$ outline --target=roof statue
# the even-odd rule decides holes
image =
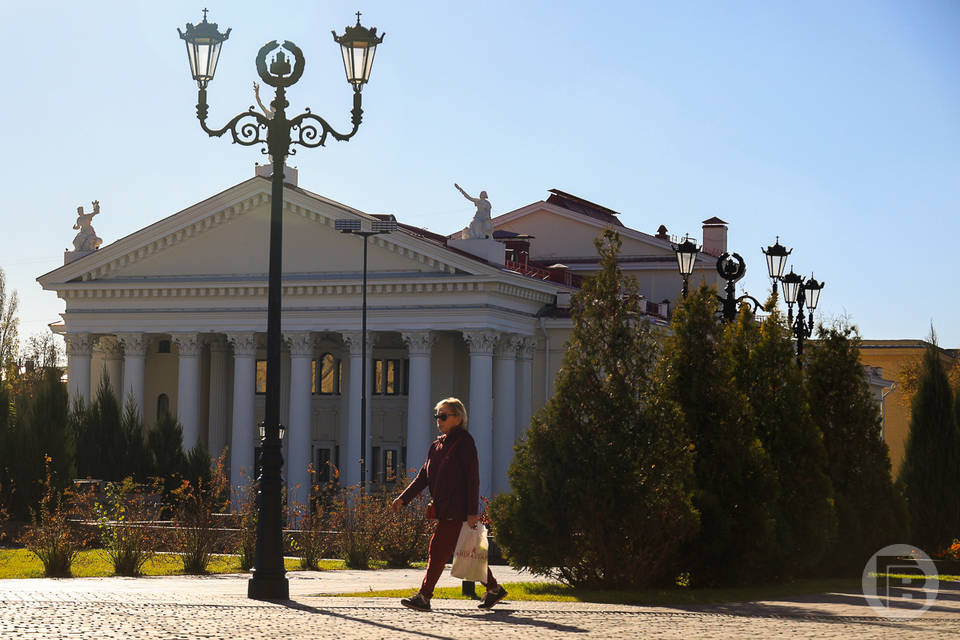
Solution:
[[[92,201],[93,211],[90,213],[84,213],[83,206],[79,206],[77,209],[78,218],[72,229],[79,230],[73,241],[74,251],[93,251],[98,249],[102,243],[102,238],[97,236],[91,222],[93,217],[100,213],[99,200]]]
[[[461,236],[462,239],[484,239],[492,237],[493,230],[493,226],[491,218],[491,205],[488,199],[486,191],[481,191],[478,198],[473,198],[462,189],[459,185],[455,183],[455,187],[459,190],[462,195],[476,205],[476,212],[474,217],[469,226],[462,231]]]

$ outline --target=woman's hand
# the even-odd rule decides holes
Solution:
[[[391,504],[391,508],[394,513],[399,513],[404,505],[399,497],[394,499]]]
[[[480,515],[467,515],[467,523],[469,527],[474,528],[476,527],[480,520]]]

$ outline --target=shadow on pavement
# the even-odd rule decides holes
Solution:
[[[434,638],[438,640],[458,640],[452,636],[445,636],[433,634],[419,630],[414,631],[408,628],[377,622],[331,610],[312,606],[289,600],[287,601],[277,601],[275,602],[287,608],[309,613],[320,614],[340,619],[368,625],[382,629],[396,632],[413,633],[425,637]]]
[[[516,615],[512,610],[503,608],[486,611],[480,615],[456,610],[434,611],[436,613],[481,621],[533,626],[553,631],[572,633],[584,633],[588,630],[576,626],[568,625]]]

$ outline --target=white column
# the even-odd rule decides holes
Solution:
[[[313,338],[310,332],[292,332],[283,334],[290,351],[289,418],[285,437],[288,447],[287,470],[287,504],[307,507],[311,492],[311,482],[308,466],[311,461],[312,427],[312,385],[311,366],[314,348]]]
[[[435,338],[430,331],[402,332],[402,339],[407,344],[409,360],[409,384],[406,447],[407,456],[406,468],[418,469],[424,461],[432,439],[434,421],[431,417],[432,410],[431,395],[431,359]]]
[[[345,487],[360,483],[361,432],[361,336],[359,332],[342,333],[342,338],[350,353],[349,384],[347,391],[349,397],[347,442],[341,442],[341,448],[346,443],[346,449],[341,451],[341,477],[346,478]],[[371,436],[370,413],[371,404],[370,399],[372,392],[370,382],[372,374],[372,336],[369,331],[367,335],[366,360],[367,377],[366,394],[366,441],[364,449],[366,453],[366,469],[368,477],[370,473],[370,449],[372,440]]]
[[[518,346],[518,369],[517,392],[517,417],[515,441],[520,439],[529,427],[532,414],[532,389],[533,379],[532,372],[533,358],[536,342],[534,336],[525,336],[520,339]]]
[[[142,420],[144,415],[145,379],[145,359],[148,342],[143,333],[118,334],[117,338],[122,347],[124,356],[123,365],[123,378],[120,387],[122,391],[120,398],[125,404],[127,396],[133,399]]]
[[[230,466],[231,506],[232,511],[237,511],[247,488],[251,484],[254,472],[254,443],[256,430],[255,419],[255,361],[257,346],[255,333],[228,334],[228,341],[233,345],[234,357],[234,376]]]
[[[123,359],[123,353],[120,344],[115,336],[102,336],[99,341],[99,348],[103,354],[104,362],[104,369],[107,375],[109,382],[109,387],[120,406],[122,411],[125,399],[123,391],[122,367]]]
[[[172,334],[172,338],[178,346],[179,353],[178,366],[178,387],[177,410],[178,419],[183,428],[183,448],[186,453],[198,444],[200,438],[199,421],[199,405],[200,371],[202,344],[200,336],[192,332],[184,334]]]
[[[480,495],[488,498],[492,498],[493,416],[493,400],[492,367],[493,353],[499,334],[493,331],[464,331],[463,336],[470,352],[470,393],[468,409],[468,428],[476,443],[479,461]]]
[[[227,378],[228,380],[227,358],[229,354],[229,348],[224,338],[219,336],[210,341],[210,374],[208,424],[208,445],[210,454],[215,458],[219,456],[227,444],[227,427],[226,420],[228,412]]]
[[[494,401],[492,485],[494,495],[506,492],[510,489],[507,474],[507,469],[512,458],[516,431],[516,403],[517,389],[516,384],[518,335],[502,334],[498,342],[494,356]]]
[[[92,339],[89,333],[66,333],[65,337],[68,360],[68,376],[70,403],[81,399],[85,405],[89,405],[91,385],[91,373]]]

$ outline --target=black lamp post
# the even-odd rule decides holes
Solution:
[[[261,443],[262,455],[262,470],[258,480],[258,525],[253,575],[248,584],[248,598],[264,600],[289,599],[289,589],[283,562],[281,507],[281,456],[279,414],[280,396],[281,308],[283,173],[286,157],[296,151],[290,145],[295,144],[310,148],[324,145],[328,135],[339,141],[348,140],[356,133],[361,122],[361,90],[369,77],[376,47],[384,38],[375,31],[361,26],[358,12],[356,25],[346,27],[344,36],[332,35],[341,48],[348,82],[353,85],[354,94],[352,116],[353,129],[347,134],[338,133],[324,120],[309,111],[288,119],[285,111],[289,104],[285,96],[286,88],[296,83],[304,73],[305,59],[302,52],[293,42],[285,41],[282,47],[274,40],[260,48],[256,58],[256,68],[263,82],[275,88],[270,114],[262,114],[252,109],[234,117],[221,129],[211,129],[206,125],[207,113],[206,87],[213,79],[222,43],[229,37],[230,29],[221,34],[215,23],[207,23],[205,8],[203,21],[196,25],[186,24],[186,33],[178,31],[186,44],[192,75],[199,85],[197,112],[201,127],[208,135],[218,137],[229,132],[234,142],[246,146],[265,144],[273,165],[270,224],[267,329],[267,370],[264,431]],[[275,55],[268,68],[267,55],[275,51]]]
[[[792,253],[792,249],[788,250],[779,243],[779,237],[778,235],[775,244],[762,251],[766,257],[768,270],[768,274],[772,282],[772,293],[776,295],[777,284],[778,280],[782,277],[786,262],[788,256]]]
[[[790,272],[781,278],[784,298],[788,306],[788,323],[797,343],[797,360],[798,366],[802,366],[803,342],[812,335],[814,325],[813,312],[818,304],[820,293],[825,284],[817,281],[813,276],[806,280],[801,276],[793,272],[792,267]],[[795,320],[793,316],[793,303],[797,303],[797,315]],[[809,310],[808,318],[804,318],[804,306]]]
[[[678,267],[683,280],[682,293],[682,297],[686,298],[688,294],[688,280],[694,269],[696,257],[701,248],[696,245],[689,236],[686,236],[680,244],[673,247],[678,261]]]
[[[359,219],[341,219],[335,221],[335,229],[342,233],[357,235],[363,237],[362,286],[361,357],[361,382],[360,433],[361,449],[359,462],[360,466],[360,483],[361,493],[365,490],[366,480],[366,386],[367,378],[366,367],[367,289],[367,259],[368,237],[375,235],[390,233],[397,230],[397,223],[395,219],[373,221],[370,230],[363,230]]]

